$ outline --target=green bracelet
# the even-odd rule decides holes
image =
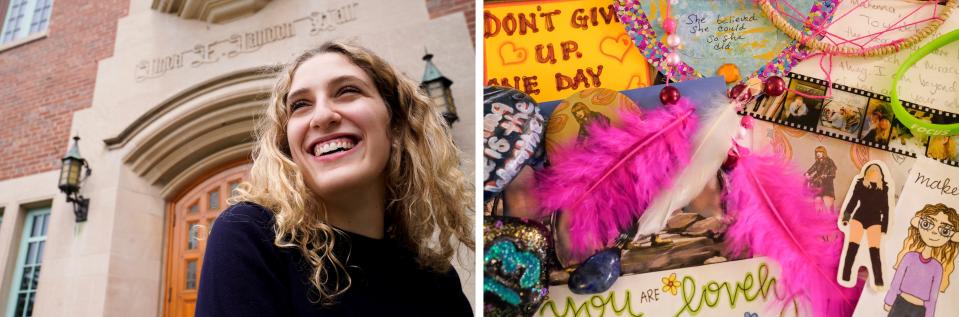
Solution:
[[[890,103],[893,111],[897,119],[905,126],[915,133],[924,134],[934,136],[949,136],[959,134],[959,123],[949,124],[935,124],[923,121],[911,115],[902,105],[898,96],[898,83],[903,74],[918,61],[934,51],[946,45],[959,40],[959,29],[952,31],[937,38],[915,51],[906,59],[893,76],[893,82],[890,97]]]

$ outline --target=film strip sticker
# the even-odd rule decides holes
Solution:
[[[959,168],[959,136],[942,136],[930,137],[926,135],[914,134],[896,119],[889,102],[888,96],[835,83],[831,84],[823,80],[794,73],[787,75],[787,93],[774,97],[761,95],[747,103],[739,114],[752,116],[757,119],[870,147],[911,157],[926,156]],[[934,123],[959,123],[959,114],[952,113],[904,101],[903,105],[913,116]],[[830,98],[823,97],[830,93]]]

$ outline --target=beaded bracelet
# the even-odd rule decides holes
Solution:
[[[829,44],[802,32],[791,25],[787,21],[769,2],[769,0],[756,0],[762,11],[770,20],[774,26],[794,40],[799,42],[812,49],[833,55],[846,56],[874,57],[891,54],[910,47],[920,42],[937,30],[951,14],[952,9],[956,6],[957,0],[950,0],[945,4],[945,8],[941,11],[940,18],[935,19],[915,34],[907,38],[898,40],[868,48],[863,49]]]
[[[892,86],[890,93],[890,104],[897,119],[905,126],[914,132],[935,136],[946,136],[959,134],[959,123],[949,124],[935,124],[921,120],[911,115],[903,106],[898,95],[898,83],[905,72],[921,59],[936,50],[944,46],[954,42],[959,41],[959,28],[943,35],[923,46],[908,56],[893,75]]]

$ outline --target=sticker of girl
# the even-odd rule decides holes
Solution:
[[[821,206],[825,210],[832,210],[835,198],[834,181],[837,171],[837,167],[833,160],[829,157],[827,150],[824,146],[817,146],[815,149],[815,161],[811,167],[805,173],[809,183],[812,187],[820,190],[816,198],[817,206]]]
[[[896,205],[892,202],[894,191],[889,188],[896,188],[892,183],[892,178],[884,175],[891,175],[888,168],[882,161],[874,160],[867,163],[850,187],[843,205],[840,229],[845,233],[846,241],[842,256],[843,260],[841,274],[838,281],[842,286],[851,287],[855,286],[855,280],[851,280],[853,269],[860,266],[855,264],[861,240],[865,232],[868,245],[870,265],[867,269],[872,273],[872,286],[877,290],[884,285],[881,261],[880,242],[887,231],[890,206]]]
[[[959,236],[955,233],[959,225],[959,213],[954,209],[940,203],[935,205],[928,204],[916,213],[910,222],[910,226],[901,251],[899,252],[895,266],[895,274],[884,301],[884,309],[889,312],[888,316],[915,316],[934,317],[938,293],[944,293],[949,285],[950,276],[954,268],[954,263],[959,247]]]

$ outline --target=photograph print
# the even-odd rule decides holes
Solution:
[[[844,136],[851,138],[857,138],[862,127],[863,118],[869,98],[867,97],[839,90],[833,90],[831,99],[827,100],[824,105],[819,121],[818,126],[820,131],[829,132]]]
[[[916,154],[924,153],[929,140],[928,135],[914,133],[903,124],[898,118],[894,118],[890,139],[888,145],[891,148]],[[918,119],[927,122],[931,122],[933,117],[931,112],[916,109],[906,108],[907,112]]]
[[[890,103],[870,97],[866,111],[866,119],[863,123],[864,127],[861,134],[861,140],[867,144],[878,145],[887,145],[892,135],[894,116]]]
[[[778,110],[779,114],[777,118],[781,121],[808,128],[815,128],[821,114],[827,87],[813,82],[792,78],[788,86],[788,91]]]

